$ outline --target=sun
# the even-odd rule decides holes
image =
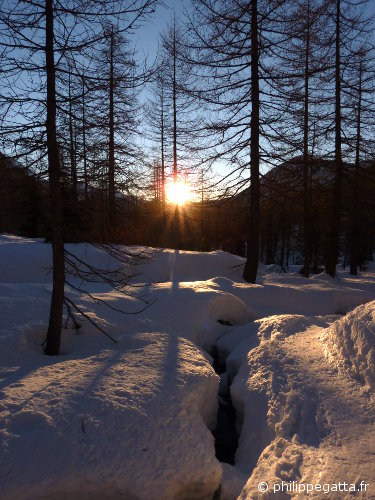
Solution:
[[[168,184],[166,187],[166,195],[168,202],[181,206],[185,204],[192,199],[192,194],[190,188],[187,183],[183,182],[177,182],[179,181]]]

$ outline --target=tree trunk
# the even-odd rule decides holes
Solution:
[[[74,139],[73,120],[72,100],[71,89],[71,74],[69,73],[68,85],[69,99],[69,124],[70,146],[70,160],[71,180],[73,199],[76,200],[77,198],[77,178],[76,159]]]
[[[174,182],[177,182],[177,115],[176,102],[177,98],[176,93],[176,28],[174,23],[173,42],[173,178]]]
[[[165,214],[165,167],[164,148],[164,144],[165,140],[164,135],[164,81],[162,77],[161,82],[161,181],[162,187],[161,185],[162,197],[162,206],[163,214]]]
[[[286,204],[285,195],[283,195],[283,204],[281,210],[281,218],[280,222],[281,230],[281,246],[280,250],[279,267],[280,265],[282,271],[285,271],[284,260],[285,262],[285,254],[286,232],[286,223],[285,208]]]
[[[307,277],[309,277],[311,265],[311,248],[310,201],[311,194],[309,188],[309,154],[308,149],[309,127],[309,70],[310,48],[310,1],[308,0],[307,7],[307,23],[305,55],[305,73],[304,77],[305,81],[304,96],[304,128],[303,133],[304,137],[303,148],[303,180],[304,202],[304,262],[302,270],[302,274]]]
[[[88,199],[88,181],[87,174],[88,176],[87,169],[87,159],[86,136],[86,119],[85,96],[85,77],[83,73],[82,80],[82,129],[83,151],[83,156],[84,176],[84,180],[85,200],[87,203]]]
[[[173,125],[173,179],[175,184],[177,181],[177,107],[176,100],[177,102],[176,77],[176,27],[174,21],[173,44]],[[173,229],[173,233],[174,247],[179,250],[180,247],[180,225],[179,208],[177,203],[176,205],[174,215]]]
[[[49,355],[58,355],[60,348],[64,295],[65,272],[64,257],[63,228],[63,216],[60,181],[60,172],[59,155],[56,132],[56,89],[55,74],[54,51],[53,0],[46,0],[45,8],[46,24],[46,43],[45,47],[46,57],[47,103],[47,114],[46,123],[47,145],[49,180],[52,223],[53,280],[53,286],[48,329],[45,353]]]
[[[251,129],[250,160],[250,172],[251,176],[250,193],[250,215],[248,239],[247,254],[247,258],[243,275],[244,279],[248,282],[255,283],[257,274],[259,259],[259,241],[260,219],[260,193],[259,170],[259,108],[260,104],[259,99],[259,56],[258,33],[258,23],[257,0],[251,0],[251,101],[252,105],[250,129]]]
[[[204,219],[204,171],[202,168],[201,175],[201,197],[200,218],[200,228],[201,236],[200,241],[201,239],[202,250],[204,250],[205,246],[205,240]]]
[[[336,32],[335,77],[335,171],[334,190],[331,227],[325,270],[330,276],[335,277],[336,271],[336,267],[339,255],[340,233],[340,227],[342,187],[342,156],[341,147],[342,143],[341,138],[341,77],[340,72],[341,68],[340,43],[341,0],[336,0]]]
[[[361,57],[359,68],[359,78],[358,101],[357,119],[356,142],[355,171],[355,175],[353,185],[353,193],[351,225],[351,241],[350,264],[350,274],[356,276],[359,262],[359,242],[358,219],[359,215],[358,212],[359,184],[360,162],[360,151],[361,129],[361,117],[362,95],[362,59]]]
[[[286,270],[290,269],[289,268],[289,264],[290,250],[290,228],[287,233],[286,240]]]
[[[114,35],[113,28],[112,26],[110,37],[110,69],[109,92],[109,150],[108,163],[109,161],[108,170],[108,195],[109,217],[109,224],[110,234],[112,234],[115,223],[115,212],[116,208],[115,203],[115,167],[114,144]]]

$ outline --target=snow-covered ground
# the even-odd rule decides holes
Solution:
[[[70,276],[67,294],[89,317],[118,341],[114,344],[83,317],[76,316],[81,328],[76,333],[70,320],[63,332],[61,357],[44,357],[41,345],[45,338],[51,287],[51,248],[42,241],[4,235],[0,237],[0,497],[6,499],[67,498],[182,499],[240,499],[303,497],[298,488],[317,498],[347,498],[355,493],[358,498],[375,498],[375,301],[375,274],[371,269],[355,278],[340,270],[336,280],[323,275],[307,279],[296,273],[278,274],[262,267],[257,285],[246,284],[241,277],[243,259],[220,251],[205,253],[164,250],[151,252],[152,258],[137,267],[131,296],[102,283],[82,284],[78,277]],[[221,379],[221,392],[229,383],[239,437],[234,466],[216,460],[213,434],[218,406],[219,376],[213,371],[211,354],[227,368]],[[119,265],[101,249],[82,245],[67,245],[68,251],[89,263],[109,270]],[[79,285],[106,304],[76,290]],[[133,313],[143,309],[146,301],[151,305],[139,314],[122,314],[115,309]]]

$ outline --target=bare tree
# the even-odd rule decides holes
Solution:
[[[247,188],[248,203],[246,214],[248,221],[247,250],[247,259],[243,277],[250,282],[256,282],[259,258],[260,203],[260,169],[270,166],[277,157],[272,144],[274,127],[279,119],[279,112],[274,102],[271,78],[274,72],[271,64],[283,34],[279,19],[287,2],[281,0],[268,2],[260,1],[236,1],[194,0],[195,11],[189,16],[187,25],[191,49],[195,63],[194,69],[196,80],[195,93],[206,103],[208,110],[204,124],[206,136],[211,140],[211,148],[206,148],[206,163],[226,163],[228,172],[216,186],[217,191],[221,186],[225,196],[233,195]]]
[[[135,27],[143,17],[152,11],[155,0],[132,1],[105,1],[98,0],[89,4],[85,2],[67,2],[63,5],[53,0],[47,0],[41,4],[32,0],[26,3],[2,1],[0,17],[1,51],[2,61],[9,71],[1,76],[4,89],[1,99],[1,113],[4,127],[2,133],[10,153],[15,155],[14,140],[30,145],[28,153],[44,149],[48,160],[48,172],[52,221],[53,279],[53,285],[49,324],[47,336],[46,353],[50,355],[59,354],[64,298],[65,264],[64,259],[63,224],[63,209],[61,197],[61,172],[56,113],[58,109],[57,103],[56,72],[62,69],[62,64],[67,56],[71,58],[80,58],[85,52],[102,38],[101,24],[106,19],[117,19],[124,32]],[[17,80],[23,84],[12,89],[12,84]]]
[[[260,125],[260,118],[259,67],[258,3],[257,0],[251,0],[251,100],[250,145],[250,195],[249,232],[247,250],[247,258],[243,275],[246,281],[251,283],[255,283],[257,274],[259,259],[260,207],[259,161],[260,161],[259,147]]]

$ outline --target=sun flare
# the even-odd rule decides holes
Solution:
[[[179,205],[180,206],[185,204],[192,199],[192,194],[189,186],[184,182],[175,182],[167,185],[166,188],[166,194],[168,202]]]

